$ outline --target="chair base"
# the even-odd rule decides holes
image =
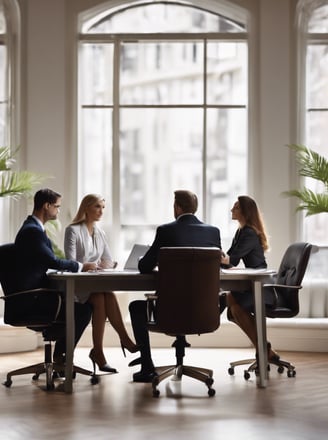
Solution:
[[[248,359],[231,362],[228,371],[229,375],[234,375],[235,367],[243,365],[250,365],[244,372],[244,376],[245,380],[248,380],[253,372],[257,375],[259,374],[257,361],[254,357],[253,359]],[[277,370],[279,374],[283,373],[286,368],[287,372],[287,377],[296,377],[296,370],[295,366],[288,362],[280,358],[278,359],[269,361],[268,366],[268,371],[270,371],[270,365],[275,365],[278,367]]]
[[[33,381],[37,381],[40,375],[46,373],[46,384],[45,388],[47,391],[56,389],[55,388],[54,380],[60,378],[64,377],[65,368],[65,364],[53,362],[52,355],[52,347],[50,342],[44,346],[44,362],[27,366],[22,368],[10,371],[7,375],[6,380],[3,385],[9,388],[12,384],[12,377],[15,376],[29,374],[33,374],[32,379]],[[99,376],[95,375],[92,371],[73,365],[73,377],[74,379],[77,373],[89,376],[91,377],[90,381],[93,385],[99,383]]]
[[[182,365],[171,365],[165,366],[156,367],[157,376],[155,376],[152,382],[152,387],[153,397],[159,397],[160,393],[157,387],[163,380],[171,376],[172,376],[172,380],[179,381],[181,380],[183,375],[191,377],[204,383],[208,388],[208,395],[211,397],[215,395],[215,391],[212,386],[214,382],[213,375],[213,370],[202,368],[190,366]]]

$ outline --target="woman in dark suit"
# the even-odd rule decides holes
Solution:
[[[262,218],[255,201],[250,196],[240,196],[231,209],[232,215],[232,219],[239,221],[239,227],[233,239],[231,246],[226,255],[221,261],[225,267],[233,267],[238,265],[242,259],[245,268],[251,268],[256,269],[267,268],[267,265],[264,253],[269,247],[264,225]],[[254,315],[254,301],[252,292],[244,292],[232,291],[227,294],[226,299],[226,303],[228,307],[228,319],[236,323],[243,330],[257,348],[257,336]],[[273,360],[279,358],[277,354],[271,349],[271,344],[268,342],[268,359]],[[273,297],[268,292],[264,299],[266,307],[272,306],[273,302]],[[222,305],[222,298],[220,302]]]

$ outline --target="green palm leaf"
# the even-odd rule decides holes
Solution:
[[[22,171],[18,172],[9,170],[0,173],[0,197],[7,197],[18,198],[24,194],[29,195],[32,193],[35,186],[41,183],[45,176],[26,171]]]
[[[325,212],[328,212],[328,160],[313,150],[310,149],[302,145],[292,144],[287,146],[295,151],[297,160],[299,167],[299,172],[300,176],[307,177],[322,182],[324,186],[324,192],[317,193],[307,188],[296,190],[285,191],[282,195],[298,198],[300,201],[296,211],[305,211],[305,215],[309,216]]]

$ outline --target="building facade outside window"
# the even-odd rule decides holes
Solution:
[[[198,194],[200,203],[198,214],[203,220],[219,226],[226,235],[222,237],[224,249],[229,246],[235,225],[231,223],[230,209],[236,196],[247,192],[248,146],[248,38],[246,22],[178,2],[145,2],[141,4],[105,12],[82,22],[79,37],[78,150],[79,198],[89,192],[100,192],[107,199],[107,212],[103,225],[110,225],[110,240],[121,255],[129,251],[135,242],[151,243],[156,225],[173,219],[173,190],[178,189],[190,189]]]

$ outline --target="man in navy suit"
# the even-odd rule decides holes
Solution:
[[[32,215],[28,216],[17,234],[15,241],[17,260],[17,272],[19,275],[15,281],[15,291],[19,291],[44,287],[51,287],[51,282],[46,273],[48,269],[52,269],[60,271],[68,271],[75,272],[95,269],[89,266],[94,263],[87,263],[83,265],[75,261],[62,259],[56,257],[53,251],[51,243],[45,232],[44,224],[49,220],[56,220],[60,209],[61,195],[49,189],[41,189],[34,195],[34,206]],[[90,304],[83,304],[75,303],[75,345],[77,344],[84,330],[90,321],[92,310]],[[66,347],[65,336],[56,341],[54,353],[54,360],[59,363],[64,363]],[[60,313],[65,317],[65,311],[63,307]]]
[[[157,229],[154,241],[150,248],[144,256],[139,262],[139,271],[142,273],[151,273],[158,263],[159,251],[161,247],[188,246],[211,247],[216,247],[221,248],[220,232],[218,228],[203,223],[194,215],[198,207],[198,202],[197,197],[194,193],[184,190],[175,191],[174,212],[175,221],[159,226]],[[136,342],[140,348],[141,358],[131,362],[130,366],[141,363],[141,371],[133,374],[133,380],[136,382],[151,382],[156,372],[151,357],[149,337],[147,326],[147,302],[144,300],[137,300],[130,303],[129,308],[133,330]]]

